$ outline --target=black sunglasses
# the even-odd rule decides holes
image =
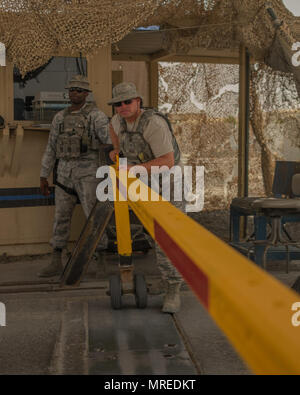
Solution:
[[[85,89],[73,87],[68,90],[71,92],[75,92],[75,91],[79,93],[86,92],[87,92]]]
[[[121,107],[123,102],[125,105],[128,105],[132,103],[133,99],[128,99],[130,100],[126,100],[112,104],[116,107]]]

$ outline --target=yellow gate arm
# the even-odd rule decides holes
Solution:
[[[137,179],[124,177],[125,171],[116,172],[118,189],[123,199],[127,199],[131,208],[151,235],[161,247],[174,265],[182,275],[209,313],[229,339],[239,353],[252,370],[258,374],[300,374],[300,326],[296,327],[292,325],[292,306],[295,302],[300,301],[300,295],[289,289],[225,243],[160,197],[152,190],[152,198],[161,201],[144,201],[150,194],[151,189]]]

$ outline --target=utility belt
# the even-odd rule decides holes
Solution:
[[[98,151],[100,146],[100,142],[96,138],[85,136],[81,137],[77,135],[68,136],[61,135],[58,139],[56,149],[56,157],[59,159],[74,159],[78,158],[82,155],[90,151]]]
[[[76,191],[71,188],[68,187],[62,184],[57,180],[58,176],[57,171],[58,167],[59,159],[57,159],[54,166],[53,173],[53,184],[58,186],[64,190],[64,191],[70,195],[72,195],[77,196],[77,203],[80,203],[79,199]]]
[[[109,164],[114,164],[110,160],[109,156],[109,152],[114,148],[111,144],[102,144],[98,141],[94,141],[97,143],[92,147],[99,147],[92,150],[98,151],[99,155],[99,161],[98,166]],[[62,158],[57,158],[53,171],[53,184],[58,186],[64,190],[64,191],[70,195],[72,195],[77,196],[77,201],[79,204],[79,200],[78,196],[75,190],[60,183],[57,179],[58,177],[57,172],[59,160]],[[88,149],[91,150],[91,148]]]

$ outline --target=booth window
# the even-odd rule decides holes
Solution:
[[[14,68],[14,120],[25,120],[32,121],[36,124],[50,124],[55,114],[69,105],[68,91],[65,88],[70,78],[76,74],[86,74],[87,68],[87,63],[85,58],[66,57],[53,57],[42,67],[29,73],[22,79],[18,69]],[[88,101],[92,101],[92,97],[88,97]]]

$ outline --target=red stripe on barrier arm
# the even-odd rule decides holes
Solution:
[[[202,272],[195,264],[176,243],[164,230],[154,219],[154,225],[155,239],[187,282],[188,282],[201,301],[208,310],[209,308],[209,280],[205,273]]]

